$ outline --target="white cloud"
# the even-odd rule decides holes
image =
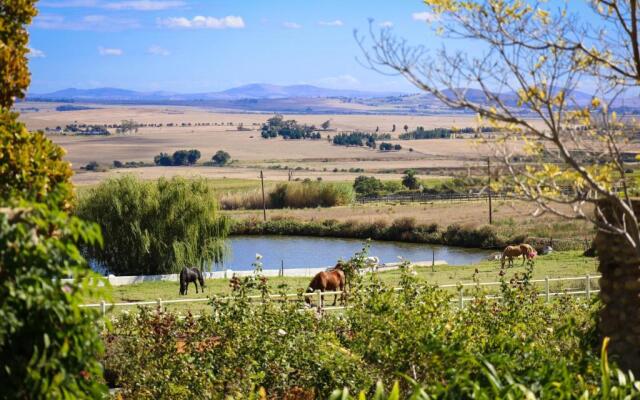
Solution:
[[[438,16],[429,12],[417,12],[412,14],[412,19],[416,21],[427,22],[433,22],[438,20]]]
[[[137,0],[133,1],[121,1],[105,3],[102,7],[114,10],[127,10],[150,11],[154,11],[163,10],[181,7],[185,5],[185,1],[165,1],[155,0],[157,1],[149,0]]]
[[[344,24],[342,20],[336,20],[332,21],[319,21],[318,24],[322,26],[339,27],[343,26]]]
[[[31,58],[45,58],[46,56],[44,52],[40,50],[33,48],[30,47],[28,56]]]
[[[98,51],[101,56],[120,56],[124,54],[123,50],[118,48],[108,48],[100,47],[99,46]]]
[[[34,28],[55,30],[100,31],[114,31],[137,28],[141,27],[137,19],[111,17],[103,15],[87,15],[79,19],[67,20],[64,16],[55,14],[43,14],[36,17],[33,24]]]
[[[302,25],[299,24],[294,22],[285,22],[282,24],[284,28],[291,29],[298,29],[302,28]]]
[[[165,49],[160,46],[156,45],[152,45],[147,49],[147,53],[154,55],[163,56],[168,56],[171,54],[169,50]]]
[[[115,10],[155,11],[183,7],[186,3],[182,0],[135,0],[113,1],[85,0],[51,0],[42,2],[41,7],[56,8],[99,8]]]
[[[196,16],[191,19],[181,17],[159,18],[156,23],[161,27],[174,28],[196,29],[198,28],[205,29],[227,29],[225,28],[237,29],[244,28],[245,24],[243,18],[238,16],[227,16],[220,18],[205,16]]]
[[[51,8],[74,8],[93,7],[97,7],[99,3],[97,0],[60,0],[56,1],[52,0],[50,1],[44,1],[39,4],[40,7]]]
[[[384,21],[380,23],[379,26],[383,28],[390,28],[394,26],[393,22],[389,21]]]

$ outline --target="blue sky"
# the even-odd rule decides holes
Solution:
[[[364,67],[355,59],[361,54],[353,35],[354,29],[367,30],[369,18],[374,18],[376,26],[392,26],[396,33],[414,43],[439,48],[443,43],[426,21],[429,17],[421,0],[39,0],[39,15],[30,28],[32,53],[30,65],[32,76],[31,93],[45,93],[69,87],[85,88],[116,87],[146,91],[204,92],[221,90],[244,84],[260,82],[278,84],[311,84],[325,87],[385,91],[416,91],[401,78],[383,76]],[[447,43],[447,47],[464,49],[464,43]]]

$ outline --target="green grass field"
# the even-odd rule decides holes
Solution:
[[[181,299],[187,298],[194,299],[198,298],[205,299],[214,295],[223,295],[230,292],[229,281],[224,279],[211,279],[206,281],[205,293],[196,294],[192,284],[186,297],[179,295],[179,286],[177,282],[150,282],[131,285],[110,287],[106,289],[104,299],[108,302],[130,302]],[[485,261],[475,265],[459,266],[436,266],[432,272],[432,267],[416,267],[417,276],[422,281],[429,284],[454,284],[459,282],[468,283],[473,282],[474,276],[481,282],[496,282],[499,278],[499,261]],[[534,278],[542,279],[546,276],[553,278],[575,276],[596,275],[597,259],[585,257],[578,252],[558,252],[545,256],[541,256],[536,259],[534,270]],[[305,290],[311,278],[285,277],[283,278],[269,278],[269,285],[274,293],[294,293]],[[168,305],[167,309],[175,311],[185,312],[189,310],[195,313],[199,313],[208,308],[207,301],[195,303],[185,303]],[[381,278],[385,283],[396,287],[400,279],[400,270],[379,273]],[[569,283],[565,282],[555,282],[552,286],[552,290],[557,290],[573,288],[584,289],[584,282]],[[509,277],[516,273],[524,272],[525,268],[517,261],[514,268],[509,268],[507,272]],[[131,310],[136,308],[132,307],[118,307],[117,312],[127,309]],[[99,298],[87,299],[87,303],[99,302]],[[593,289],[598,288],[594,281]]]

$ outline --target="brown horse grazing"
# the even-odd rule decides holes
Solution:
[[[327,271],[320,272],[313,277],[307,289],[307,293],[311,293],[319,290],[323,292],[328,291],[344,291],[345,283],[345,276],[342,263],[339,262],[335,267]],[[311,304],[310,296],[306,296],[304,301],[308,304]],[[334,297],[333,305],[335,306],[337,301],[337,293]],[[341,297],[342,299],[345,293]],[[324,299],[323,295],[322,299]]]
[[[508,266],[513,267],[513,259],[522,256],[522,266],[526,262],[527,258],[532,259],[537,255],[536,250],[531,246],[527,244],[521,244],[519,245],[507,246],[502,253],[501,262],[503,268],[505,264],[505,259],[508,259]]]

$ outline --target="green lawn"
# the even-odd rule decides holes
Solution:
[[[184,298],[200,298],[205,299],[213,295],[221,295],[230,292],[228,280],[220,279],[211,279],[206,281],[205,293],[196,294],[192,284],[186,297],[179,295],[179,286],[177,282],[150,282],[132,285],[111,287],[106,289],[104,298],[108,301],[121,302],[153,301],[158,299],[169,300]],[[433,272],[431,267],[416,267],[417,277],[426,283],[433,284],[454,284],[458,282],[468,283],[473,281],[475,275],[480,282],[494,282],[498,280],[499,262],[495,261],[491,262],[487,261],[475,265],[467,266],[436,266]],[[545,276],[552,277],[584,276],[587,274],[596,275],[597,259],[582,256],[580,252],[559,252],[537,258],[534,269],[534,278],[542,280]],[[273,293],[295,293],[299,290],[304,290],[311,278],[287,278],[269,278],[269,284],[272,289]],[[190,310],[195,313],[199,313],[208,308],[207,301],[200,303],[185,303],[167,306],[168,309],[183,312]],[[554,282],[551,286],[553,290],[572,289],[584,289],[584,282]],[[390,285],[396,286],[400,278],[400,271],[390,271],[379,274],[383,281]],[[524,271],[524,267],[520,267],[520,262],[516,262],[515,267],[508,269],[508,277]],[[87,302],[98,302],[99,298],[87,299]],[[135,307],[124,307],[117,310],[133,309]],[[592,289],[598,288],[595,281]],[[543,284],[538,284],[542,291]]]

